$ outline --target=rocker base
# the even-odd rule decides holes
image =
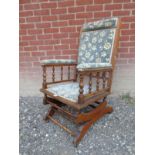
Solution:
[[[76,131],[72,131],[65,126],[63,125],[59,122],[53,118],[51,117],[53,116],[55,112],[60,112],[64,115],[67,113],[67,115],[71,115],[71,113],[67,112],[64,109],[63,111],[60,105],[60,107],[57,105],[54,106],[54,103],[50,103],[52,104],[51,107],[48,112],[44,119],[47,123],[50,120],[55,124],[62,128],[66,131],[73,136],[75,136],[75,138],[73,142],[74,146],[77,147],[79,143],[88,131],[89,129],[92,125],[106,114],[110,113],[114,110],[113,109],[111,106],[107,106],[107,101],[103,100],[105,101],[101,103],[99,103],[99,105],[89,112],[84,113],[80,113],[75,116],[76,115],[72,115],[73,118],[71,120],[75,123],[83,127],[82,128],[82,129],[75,132]]]

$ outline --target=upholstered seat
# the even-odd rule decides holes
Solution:
[[[53,94],[54,96],[58,96],[71,101],[76,103],[78,101],[79,91],[79,83],[77,82],[66,82],[68,83],[55,84],[48,88],[47,90]],[[89,86],[87,85],[85,85],[84,88],[84,94],[88,94],[89,90]],[[92,91],[95,91],[95,87],[94,88],[93,86]]]

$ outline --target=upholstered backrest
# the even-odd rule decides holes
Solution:
[[[113,50],[115,37],[117,25],[118,25],[118,18],[111,18],[107,19],[104,19],[99,21],[87,23],[83,25],[81,34],[80,39],[79,51],[78,60],[78,64],[80,65],[88,63],[92,63],[92,64],[96,63],[111,64],[112,52]]]

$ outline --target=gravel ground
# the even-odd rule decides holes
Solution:
[[[19,147],[20,155],[134,155],[135,149],[135,128],[134,111],[135,109],[133,104],[126,104],[121,100],[117,98],[110,98],[110,104],[113,106],[114,110],[110,115],[107,115],[94,124],[94,126],[90,128],[89,132],[85,136],[77,148],[76,149],[72,143],[73,137],[71,136],[59,127],[51,123],[44,123],[43,118],[47,112],[49,107],[47,104],[46,106],[42,104],[42,97],[20,97],[19,107],[20,115],[20,132],[19,130],[20,138],[20,145]],[[68,127],[73,128],[73,124],[64,119],[60,116],[55,116],[60,118],[63,123],[67,124]]]

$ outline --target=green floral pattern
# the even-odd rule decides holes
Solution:
[[[77,69],[80,71],[82,71],[86,69],[90,69],[99,68],[107,67],[111,67],[113,66],[109,63],[82,63],[78,65],[77,64]]]
[[[71,59],[67,60],[69,59],[50,59],[46,60],[43,60],[39,62],[42,64],[69,64],[76,63],[76,61]]]
[[[77,102],[78,101],[79,91],[79,83],[77,82],[70,82],[66,83],[61,83],[52,85],[49,89],[48,87],[48,91],[54,94],[54,96],[58,96],[69,100],[73,102]],[[86,85],[84,87],[84,94],[90,93],[89,92],[89,87],[90,86]],[[95,87],[94,88],[93,86],[92,91],[95,91]]]
[[[114,18],[110,18],[99,20],[100,21],[91,22],[84,24],[82,30],[84,31],[88,31],[102,29],[112,28],[116,28],[118,19],[116,17]]]
[[[104,19],[97,21],[84,24],[82,28],[82,32],[80,38],[80,42],[78,60],[78,64],[77,68],[82,70],[85,68],[95,68],[111,66],[111,58],[114,40],[115,34],[115,29],[117,26],[117,24],[118,18],[106,18],[108,19]]]
[[[81,35],[80,41],[79,52],[78,60],[78,64],[87,63],[110,63],[111,55],[112,54],[113,42],[115,34],[115,29],[105,29],[103,30],[92,31],[84,32]]]

